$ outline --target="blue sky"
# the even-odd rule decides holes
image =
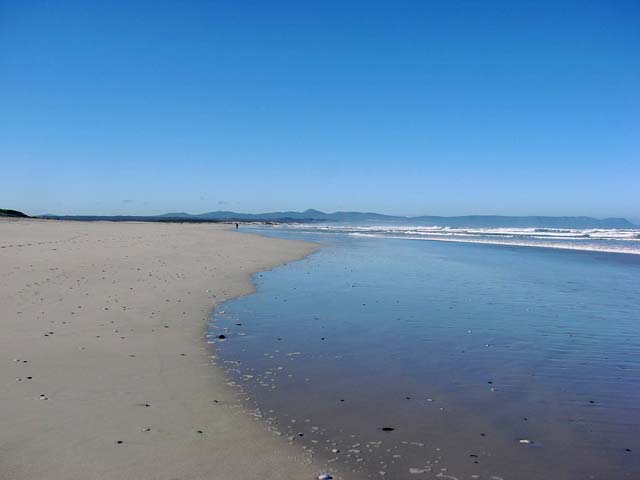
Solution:
[[[201,212],[221,209],[256,212],[287,209],[364,210],[398,214],[522,214],[624,216],[640,221],[640,4],[636,2],[543,1],[287,2],[123,2],[2,1],[0,5],[0,207],[21,209],[30,213],[154,214],[169,211]]]

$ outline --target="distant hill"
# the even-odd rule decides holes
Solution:
[[[29,216],[20,211],[8,209],[0,209],[0,217],[14,217],[29,218]]]
[[[123,222],[183,222],[196,223],[201,222],[220,222],[224,220],[206,219],[201,219],[195,216],[166,216],[162,215],[152,216],[118,215],[63,215],[45,214],[37,217],[46,219],[59,220],[86,221],[100,221]]]
[[[226,211],[217,211],[198,214],[191,214],[184,212],[176,212],[155,216],[46,216],[50,218],[85,220],[137,221],[186,221],[190,222],[247,221],[294,222],[337,222],[353,224],[377,224],[464,227],[473,228],[600,228],[635,228],[636,226],[624,218],[612,218],[598,219],[590,217],[581,217],[565,216],[561,217],[543,216],[506,216],[484,215],[460,216],[419,216],[411,217],[387,215],[369,212],[340,212],[326,213],[318,210],[310,209],[301,212],[293,211],[285,211],[255,214]]]
[[[637,227],[624,218],[610,218],[598,219],[591,217],[568,217],[532,216],[470,216],[448,217],[420,216],[422,217],[414,217],[413,220],[429,225],[439,225],[453,227],[471,227],[480,228],[484,227],[505,228],[572,228],[577,229],[600,228],[616,228],[620,229]]]
[[[289,211],[274,212],[257,214],[240,213],[228,211],[218,211],[199,214],[190,214],[182,212],[164,214],[162,217],[179,218],[196,218],[210,220],[231,220],[254,221],[330,221],[357,222],[375,220],[383,221],[404,218],[374,213],[350,212],[344,212],[326,213],[313,209],[309,209],[303,212]]]
[[[524,228],[528,227],[539,228],[635,228],[634,224],[623,218],[610,218],[600,219],[585,217],[515,216],[474,215],[470,216],[418,216],[412,217],[396,216],[367,212],[341,212],[327,213],[311,209],[301,212],[289,211],[254,214],[240,213],[228,211],[217,211],[193,215],[183,212],[161,215],[166,218],[196,219],[226,221],[280,221],[365,223],[380,222],[395,224],[412,224],[428,226],[432,225],[456,227],[491,228],[509,227],[516,228]]]

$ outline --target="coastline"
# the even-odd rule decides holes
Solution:
[[[210,313],[219,303],[255,291],[251,274],[302,258],[316,250],[317,245],[235,232],[218,224],[175,224],[49,221],[45,220],[0,220],[0,298],[3,314],[0,341],[0,396],[3,400],[0,421],[0,479],[104,479],[315,478],[321,469],[302,450],[271,435],[262,423],[251,419],[241,406],[221,367],[211,365],[211,353],[204,338]]]
[[[637,461],[637,395],[635,326],[639,263],[613,255],[573,255],[539,249],[485,248],[478,245],[340,237],[326,238],[328,246],[309,258],[257,277],[258,293],[222,306],[211,329],[213,340],[220,332],[232,337],[218,346],[218,358],[255,410],[272,423],[275,432],[315,451],[316,459],[332,464],[332,472],[352,472],[362,478],[397,478],[444,475],[461,478],[583,478],[622,478],[640,471]],[[277,232],[273,236],[314,241],[320,235]]]

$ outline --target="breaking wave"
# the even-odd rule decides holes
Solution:
[[[286,228],[321,233],[338,233],[356,236],[379,238],[397,238],[422,240],[490,244],[591,251],[632,254],[640,254],[640,229],[578,229],[538,228],[461,228],[441,226],[410,226],[378,225],[372,226],[288,224],[277,226]]]

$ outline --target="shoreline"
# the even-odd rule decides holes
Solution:
[[[0,420],[0,479],[75,479],[96,478],[143,479],[252,478],[315,478],[322,469],[300,448],[292,446],[272,435],[261,422],[253,421],[241,405],[221,366],[211,365],[211,352],[205,336],[211,313],[220,303],[255,291],[251,275],[304,257],[319,249],[317,245],[235,232],[219,224],[115,223],[14,219],[0,222],[0,296],[4,315],[1,340],[0,395],[3,399]]]
[[[581,263],[571,256],[477,248],[471,246],[337,238],[313,257],[267,273],[256,281],[258,293],[223,306],[211,330],[213,342],[220,332],[234,338],[219,344],[219,359],[257,414],[264,414],[276,433],[315,451],[316,459],[332,466],[332,470],[374,479],[386,471],[386,478],[406,478],[408,473],[431,478],[445,474],[460,478],[543,478],[551,472],[560,478],[630,476],[639,469],[631,453],[639,449],[634,435],[633,344],[627,343],[632,337],[638,264],[590,256]],[[615,365],[620,369],[615,382],[610,381],[610,368]],[[284,237],[315,240],[316,234]]]

